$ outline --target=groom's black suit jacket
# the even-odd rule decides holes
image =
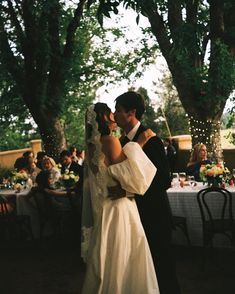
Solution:
[[[168,161],[165,152],[163,144],[161,140],[158,136],[154,136],[145,144],[143,150],[151,161],[156,166],[157,170],[156,174],[149,188],[144,196],[140,196],[136,197],[136,200],[142,222],[147,231],[152,230],[156,232],[164,230],[170,232],[172,226],[170,209],[169,208],[169,203],[167,198],[166,191],[170,186],[170,173]],[[133,141],[137,141],[139,136],[146,128],[141,124],[137,131]]]
[[[161,294],[176,294],[180,293],[178,282],[176,277],[175,268],[172,255],[171,248],[172,217],[166,191],[170,186],[170,171],[168,162],[162,141],[158,136],[154,136],[145,144],[143,150],[151,161],[156,166],[157,170],[156,174],[147,192],[142,196],[136,195],[136,201],[141,219],[148,241],[153,259]],[[137,131],[133,141],[137,141],[139,136],[146,128],[141,124]]]

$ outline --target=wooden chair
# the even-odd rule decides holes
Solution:
[[[29,236],[33,241],[34,237],[32,231],[30,220],[30,217],[27,215],[18,215],[17,216],[16,211],[11,205],[11,201],[3,196],[0,195],[0,228],[3,235],[2,234],[3,239],[19,238],[21,239],[27,236],[28,237]]]
[[[180,228],[184,234],[187,240],[188,245],[191,246],[191,242],[189,236],[187,226],[186,218],[181,216],[174,216],[173,214],[172,218],[173,222],[173,229],[175,229]]]
[[[203,237],[203,246],[204,248],[208,246],[212,248],[213,246],[213,239],[216,234],[222,234],[229,238],[233,246],[235,246],[235,223],[233,218],[232,203],[232,194],[227,190],[223,188],[213,187],[209,187],[199,191],[197,194],[197,199],[200,210],[202,223]],[[212,209],[213,202],[216,198],[216,215]]]

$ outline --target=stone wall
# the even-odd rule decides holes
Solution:
[[[186,167],[188,160],[189,162],[190,153],[192,146],[191,135],[181,135],[172,137],[177,150],[177,163],[176,167],[178,172],[180,171],[184,171]],[[0,167],[13,168],[16,158],[21,157],[23,153],[27,151],[32,150],[35,156],[37,155],[37,152],[42,150],[41,140],[31,140],[31,148],[27,148],[18,150],[14,150],[2,152],[0,152]],[[235,148],[231,149],[224,149],[223,151],[225,164],[231,171],[235,166]]]
[[[37,153],[38,152],[42,150],[41,141],[40,139],[36,140],[32,140],[30,141],[31,145],[31,148],[20,149],[16,150],[12,150],[8,151],[0,152],[0,167],[13,168],[14,166],[15,161],[17,158],[22,156],[24,152],[28,151],[32,151],[36,157]]]

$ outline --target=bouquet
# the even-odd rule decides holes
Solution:
[[[65,170],[65,172],[66,173],[62,174],[61,179],[60,177],[63,186],[67,188],[73,187],[75,184],[75,183],[79,181],[79,176],[74,174],[74,172],[73,171]]]
[[[224,167],[224,165],[221,161],[220,163],[214,163],[200,166],[200,178],[201,178],[203,182],[207,182],[209,186],[217,186],[217,187],[221,186],[225,183],[228,183],[230,179],[230,172],[227,167]]]

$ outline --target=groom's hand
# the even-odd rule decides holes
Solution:
[[[126,191],[121,187],[120,183],[116,182],[118,183],[114,186],[108,187],[108,191],[109,193],[108,197],[112,199],[112,200],[116,200],[123,197],[126,197]]]

